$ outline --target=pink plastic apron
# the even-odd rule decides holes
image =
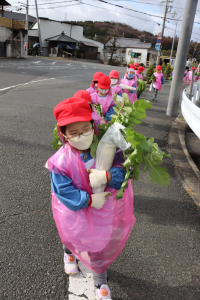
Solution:
[[[92,100],[91,102],[92,104],[96,104],[99,103],[102,107],[102,111],[103,115],[105,115],[109,109],[111,107],[115,105],[114,101],[113,100],[112,94],[111,93],[109,94],[105,97],[101,97],[96,93],[91,95]]]
[[[142,74],[138,72],[138,74],[136,71],[136,76],[141,79],[143,80],[143,75]]]
[[[188,73],[187,72],[186,70],[184,73],[183,81],[183,85],[186,81],[187,79],[187,76],[184,75]]]
[[[124,84],[132,87],[134,84],[136,87],[136,82],[135,78],[131,80],[126,79],[128,78],[124,78],[121,80],[121,84],[122,83]],[[137,95],[136,91],[135,93],[129,93],[128,90],[123,90],[123,93],[126,93],[128,95],[129,99],[131,102],[132,103],[137,100]]]
[[[97,93],[97,90],[93,87],[95,86],[91,86],[85,91],[88,91],[90,94]]]
[[[74,212],[70,210],[60,202],[52,191],[52,207],[53,215],[58,231],[62,243],[80,260],[93,271],[100,274],[104,272],[123,249],[136,220],[133,214],[133,201],[134,197],[130,179],[127,187],[122,199],[115,201],[117,191],[107,186],[105,191],[110,191],[112,194],[100,210],[90,207],[85,208]],[[72,179],[73,185],[78,189],[86,191],[88,194],[92,194],[92,190],[89,184],[89,178],[86,167],[94,167],[96,161],[92,160],[88,162],[91,165],[85,165],[82,161],[79,152],[65,143],[46,163],[45,166],[49,171],[66,176]]]
[[[153,75],[155,76],[156,80],[153,84],[153,87],[158,90],[160,91],[162,87],[161,77],[162,78],[163,77],[163,73],[162,72],[160,73],[155,72]]]
[[[123,93],[121,88],[118,84],[114,86],[111,86],[112,95],[116,95],[114,94],[121,95]]]

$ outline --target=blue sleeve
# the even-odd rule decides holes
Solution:
[[[114,167],[109,170],[110,174],[111,172],[112,177],[111,181],[107,184],[112,188],[118,190],[122,187],[121,186],[124,181],[125,175],[126,175],[126,171],[118,167]]]
[[[122,94],[118,94],[118,96],[122,97]]]
[[[72,180],[66,176],[60,175],[52,172],[50,173],[51,177],[51,187],[56,196],[60,201],[60,202],[64,205],[69,209],[73,211],[76,211],[84,208],[88,206],[89,198],[89,194],[88,194],[84,191],[75,188],[72,183]]]
[[[111,116],[111,115],[115,114],[115,112],[113,108],[114,107],[117,105],[113,105],[115,106],[110,107],[106,114],[105,113],[104,117],[106,121],[110,121],[112,119]]]
[[[162,76],[161,81],[162,85],[163,84],[165,83],[165,79],[164,76]]]

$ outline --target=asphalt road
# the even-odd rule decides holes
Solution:
[[[86,62],[59,61],[37,57],[24,60],[18,60],[0,59],[0,180],[1,184],[0,195],[1,221],[0,234],[0,299],[47,300],[68,300],[68,280],[63,271],[63,251],[51,213],[50,180],[49,173],[44,167],[44,163],[54,152],[51,146],[53,128],[55,121],[53,114],[53,109],[57,103],[71,96],[79,89],[85,89],[89,86],[93,73],[100,70],[108,74],[112,67]],[[125,248],[109,269],[109,282],[114,300],[173,300],[200,300],[200,263],[199,259],[200,245],[199,232],[200,224],[199,213],[189,196],[182,187],[182,181],[171,159],[166,159],[164,164],[171,176],[171,181],[169,187],[160,187],[151,184],[148,178],[148,174],[143,174],[138,182],[133,182],[135,198],[135,214],[137,221]],[[167,143],[169,129],[173,119],[165,115],[169,89],[167,84],[159,94],[158,100],[154,104],[143,124],[136,126],[137,131],[142,133],[149,137],[154,136],[156,141],[163,150],[169,151]],[[143,96],[147,99],[151,99],[153,94],[147,91]],[[124,68],[118,68],[121,76],[124,72]],[[18,87],[5,89],[20,84]]]

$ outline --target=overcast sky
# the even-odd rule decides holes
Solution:
[[[84,21],[88,20],[95,21],[112,21],[125,23],[139,30],[145,30],[156,34],[162,30],[162,24],[163,20],[158,16],[164,16],[165,6],[166,1],[158,0],[127,0],[122,1],[118,0],[105,0],[113,5],[109,5],[98,0],[38,0],[38,9],[40,17],[45,17],[50,19],[64,21],[64,20],[71,21]],[[176,19],[180,17],[180,20],[184,12],[185,0],[170,0],[172,9],[167,15],[167,21],[164,35],[172,37],[174,34]],[[192,40],[200,42],[200,24],[194,24],[192,36]],[[26,0],[7,0],[12,6],[13,12],[18,8],[23,7],[22,3],[26,4]],[[29,14],[36,17],[35,6],[35,0],[29,0]],[[200,23],[200,2],[199,0],[195,21]],[[182,21],[178,21],[177,34],[179,36]],[[119,5],[123,6],[125,8],[121,8],[114,6],[114,5]],[[139,12],[155,15],[153,17]],[[18,12],[25,13],[24,9]],[[137,12],[131,10],[133,10],[139,11]]]

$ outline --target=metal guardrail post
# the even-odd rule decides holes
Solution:
[[[193,95],[193,88],[194,78],[195,70],[192,70],[192,76],[190,90],[189,96],[189,100],[191,100]]]
[[[193,92],[192,103],[194,103],[195,104],[197,92],[197,85],[194,85],[193,88]]]

